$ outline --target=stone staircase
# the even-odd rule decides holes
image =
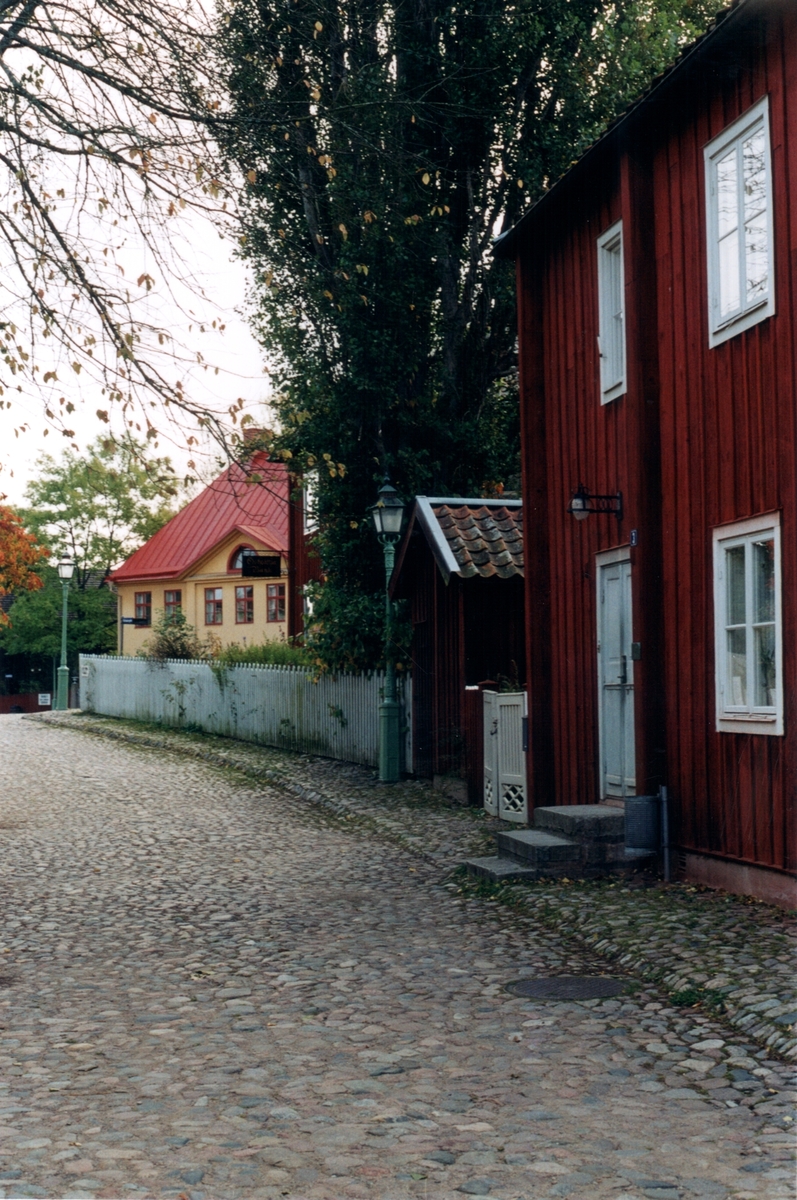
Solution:
[[[535,808],[533,828],[501,830],[496,835],[497,855],[467,859],[464,864],[471,875],[497,882],[515,879],[586,878],[610,874],[623,874],[656,862],[656,852],[628,847],[625,843],[625,815],[622,809],[600,804]]]

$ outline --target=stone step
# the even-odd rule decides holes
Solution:
[[[540,872],[535,869],[527,867],[512,859],[498,856],[489,856],[467,859],[463,864],[471,876],[488,880],[492,882],[508,882],[514,880],[526,879],[535,880],[539,878]]]
[[[521,861],[501,855],[468,859],[463,864],[471,876],[497,883],[519,880],[534,881],[567,876],[571,878],[600,878],[608,875],[624,877],[648,866],[655,866],[656,856],[653,852],[621,847],[598,862],[591,854],[585,854],[581,860],[551,861],[535,866],[528,860]],[[575,844],[576,851],[585,849]]]
[[[534,829],[553,833],[583,843],[598,843],[623,842],[625,833],[625,820],[623,811],[601,805],[563,805],[552,807],[542,807],[534,809]]]
[[[496,834],[496,843],[499,855],[510,858],[528,867],[539,868],[565,867],[570,864],[577,865],[582,862],[582,848],[580,844],[568,838],[562,837],[541,829],[524,829],[513,831],[501,831]]]

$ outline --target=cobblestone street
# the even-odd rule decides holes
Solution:
[[[189,1200],[291,1196],[298,1200],[496,1197],[655,1200],[793,1197],[794,1069],[704,1010],[675,1008],[652,985],[630,978],[626,995],[607,1001],[548,1003],[512,998],[503,986],[520,975],[618,972],[602,958],[495,904],[444,885],[442,867],[272,784],[200,761],[11,716],[0,718],[0,949],[0,1197],[178,1197]]]

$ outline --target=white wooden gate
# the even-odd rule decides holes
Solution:
[[[483,695],[484,745],[484,807],[487,812],[504,820],[522,823],[527,821],[527,803],[525,761],[523,746],[523,720],[527,713],[525,693],[500,693],[485,691]]]

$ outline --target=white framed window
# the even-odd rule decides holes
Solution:
[[[598,271],[599,324],[598,344],[600,363],[601,403],[605,404],[624,394],[626,390],[625,303],[625,289],[623,256],[622,221],[619,221],[597,239]]]
[[[714,347],[773,314],[775,310],[772,190],[768,100],[766,96],[704,148],[707,207],[709,346]]]
[[[782,641],[780,533],[779,514],[770,514],[716,528],[713,533],[715,620],[716,703],[717,729],[721,731],[783,735]]]

